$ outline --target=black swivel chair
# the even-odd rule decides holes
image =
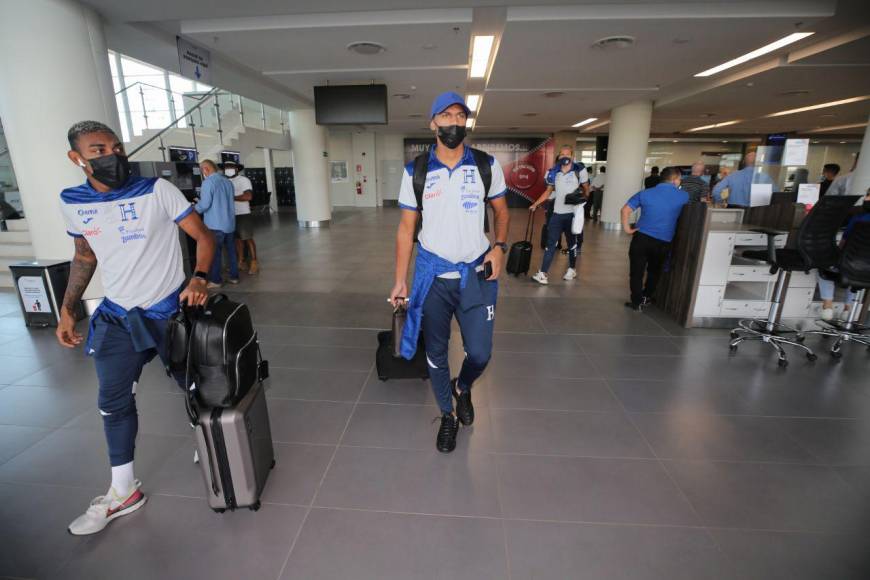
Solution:
[[[767,234],[767,250],[750,250],[743,253],[743,257],[767,261],[771,266],[771,273],[777,273],[777,278],[768,317],[764,319],[743,319],[731,332],[730,351],[736,351],[740,343],[746,341],[763,341],[776,350],[779,358],[778,365],[784,367],[789,364],[782,345],[790,345],[804,350],[808,359],[813,362],[817,358],[814,352],[804,344],[804,333],[779,322],[783,302],[792,271],[829,270],[839,263],[840,253],[836,241],[837,230],[860,196],[826,196],[820,199],[800,225],[797,235],[797,249],[775,249],[775,236],[784,233],[770,228],[759,228],[751,230]]]
[[[858,222],[852,229],[843,248],[836,270],[820,271],[820,275],[824,278],[832,280],[840,286],[851,290],[855,294],[847,320],[818,320],[817,324],[823,328],[819,330],[812,330],[805,333],[837,338],[829,352],[835,358],[842,357],[841,346],[843,342],[855,342],[870,348],[870,326],[858,322],[867,291],[870,286],[870,222]]]

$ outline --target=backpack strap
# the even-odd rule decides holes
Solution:
[[[483,151],[475,148],[469,148],[474,158],[475,164],[481,177],[485,190],[484,203],[488,200],[492,178],[492,172],[490,160],[490,156]]]
[[[416,200],[418,210],[422,212],[423,208],[423,196],[428,168],[428,162],[430,153],[428,151],[416,157],[414,161],[414,170],[412,178],[413,188]]]

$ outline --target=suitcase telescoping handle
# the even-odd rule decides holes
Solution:
[[[526,229],[524,237],[524,241],[531,242],[533,232],[533,228],[535,213],[530,211]]]

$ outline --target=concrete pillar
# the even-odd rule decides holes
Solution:
[[[59,194],[62,189],[85,182],[84,173],[68,160],[67,130],[73,123],[83,120],[101,121],[121,135],[102,23],[96,12],[75,0],[0,0],[0,68],[0,112],[30,231],[35,257],[39,259],[70,259],[73,253],[73,245],[61,216]]]
[[[611,112],[607,167],[607,183],[603,203],[601,219],[607,229],[616,229],[620,227],[620,210],[631,196],[642,188],[644,173],[644,164],[648,148],[652,110],[652,102],[644,100],[634,102],[615,108]]]
[[[293,154],[297,218],[300,227],[328,227],[331,217],[331,202],[329,196],[329,177],[326,150],[326,130],[315,123],[314,109],[304,109],[290,112],[290,123],[291,146]]]
[[[264,160],[264,164],[266,179],[267,190],[271,192],[270,201],[270,212],[277,212],[277,193],[274,178],[274,171],[272,155],[272,150],[269,148],[263,148]]]
[[[853,173],[849,195],[865,195],[870,187],[870,118],[868,118],[868,126],[866,127],[859,156],[856,167]]]

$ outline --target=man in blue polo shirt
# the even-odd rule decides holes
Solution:
[[[683,207],[689,200],[688,194],[679,188],[681,178],[680,169],[673,167],[668,167],[661,171],[659,184],[633,195],[621,210],[621,220],[624,231],[633,237],[629,248],[631,301],[624,304],[636,311],[651,303],[662,268],[670,250],[671,242],[675,234],[677,222]],[[634,228],[629,223],[632,211],[641,209],[641,216]],[[646,274],[646,282],[644,286],[644,274]]]
[[[216,242],[216,250],[209,276],[209,289],[222,287],[222,250],[226,248],[229,267],[229,283],[234,284],[239,283],[239,270],[234,233],[236,229],[236,219],[234,205],[235,190],[231,181],[218,171],[217,165],[211,160],[207,159],[200,163],[201,174],[203,178],[199,199],[195,206],[196,211],[202,215],[205,225],[211,230]]]
[[[472,384],[483,372],[491,356],[493,332],[499,276],[507,249],[506,242],[509,221],[504,177],[500,166],[490,155],[491,184],[487,195],[472,151],[463,144],[469,111],[460,95],[449,92],[436,97],[430,112],[430,128],[436,134],[436,145],[430,149],[421,207],[419,208],[413,186],[414,162],[408,163],[403,174],[399,196],[402,215],[397,234],[395,283],[389,297],[395,306],[402,297],[408,297],[408,315],[402,338],[402,356],[411,359],[417,348],[419,332],[423,333],[432,386],[442,415],[435,447],[443,453],[455,450],[459,423],[468,426],[475,420],[470,391]],[[448,361],[448,346],[453,316],[457,319],[462,334],[465,358],[458,377],[451,379]],[[413,246],[413,236],[418,218],[422,220],[411,295],[406,283]],[[491,246],[484,232],[484,215],[487,198],[494,209],[496,242]],[[492,275],[484,278],[485,264],[491,265]],[[454,397],[457,402],[454,414]]]
[[[728,207],[747,208],[751,206],[751,185],[756,184],[772,184],[773,182],[769,175],[763,172],[757,172],[755,165],[756,155],[755,151],[750,151],[744,157],[744,166],[741,170],[731,173],[715,185],[712,192],[715,203],[721,203],[723,190],[729,188],[729,195],[727,199]]]
[[[214,250],[214,238],[180,191],[166,179],[133,177],[123,146],[113,131],[102,123],[86,121],[75,124],[68,132],[69,159],[85,173],[86,183],[61,191],[61,209],[69,235],[74,238],[75,250],[56,335],[62,345],[73,349],[85,340],[76,330],[74,310],[100,262],[105,297],[91,317],[85,352],[94,358],[99,384],[98,409],[102,416],[111,468],[111,484],[108,493],[93,500],[84,514],[75,519],[67,530],[76,536],[101,532],[112,520],[138,510],[147,501],[133,472],[134,449],[138,425],[135,391],[143,366],[156,356],[166,358],[166,324],[182,302],[197,306],[207,301],[206,278]],[[197,241],[196,275],[186,284],[178,227]]]

